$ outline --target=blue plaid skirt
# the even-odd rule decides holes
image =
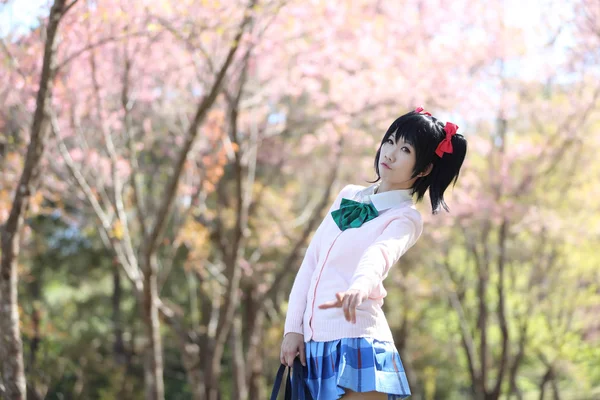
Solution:
[[[327,342],[320,342],[310,341],[305,343],[307,367],[306,383],[314,400],[331,400],[341,398],[345,393],[345,388],[357,392],[364,392],[375,391],[388,394],[388,400],[407,399],[411,394],[406,374],[399,355],[394,343],[367,338],[345,338]]]

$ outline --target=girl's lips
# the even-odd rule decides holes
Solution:
[[[382,165],[387,169],[392,169],[385,163],[381,163],[381,165]]]

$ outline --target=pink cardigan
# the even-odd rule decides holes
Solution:
[[[315,233],[294,282],[289,298],[284,333],[294,332],[303,334],[306,342],[311,340],[322,342],[343,338],[366,337],[393,342],[392,334],[382,309],[383,300],[387,293],[382,283],[390,269],[409,248],[413,246],[421,234],[423,225],[420,213],[415,209],[409,191],[392,191],[369,196],[376,186],[364,187],[356,185],[348,185],[339,193],[327,215]],[[331,216],[331,211],[338,209],[343,197],[359,201],[371,201],[379,211],[379,216],[359,227],[341,231]],[[342,308],[318,309],[319,305],[335,299],[335,293],[357,288],[367,294],[369,298],[356,309],[356,325],[345,320]]]

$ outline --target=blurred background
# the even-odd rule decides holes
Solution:
[[[2,236],[0,280],[0,398],[13,399],[29,399],[267,399],[277,370],[288,294],[310,238],[339,190],[348,183],[367,185],[375,179],[374,156],[384,132],[394,119],[420,105],[439,119],[456,123],[470,145],[458,183],[447,195],[450,212],[433,216],[427,199],[417,206],[425,218],[424,235],[394,268],[385,282],[389,293],[384,306],[416,400],[451,399],[600,399],[600,158],[600,2],[596,0],[385,0],[254,0],[242,1],[7,0],[0,2],[0,225]]]

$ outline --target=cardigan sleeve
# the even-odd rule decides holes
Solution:
[[[307,304],[307,296],[313,274],[318,261],[319,245],[320,233],[331,212],[339,207],[342,197],[349,195],[352,189],[352,185],[347,185],[340,191],[325,217],[316,231],[307,249],[302,263],[295,278],[288,301],[288,306],[284,329],[284,335],[290,332],[303,334],[303,322],[304,314]]]
[[[390,269],[399,259],[418,239],[422,231],[422,223],[420,214],[415,209],[403,216],[390,222],[373,244],[366,249],[361,258],[351,280],[349,290],[353,289],[360,290],[369,297],[373,291],[387,276]]]

